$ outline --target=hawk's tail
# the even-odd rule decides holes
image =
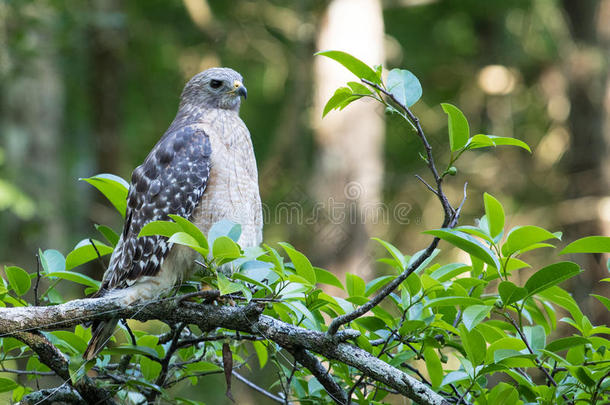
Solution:
[[[106,345],[113,334],[119,320],[120,319],[116,317],[106,321],[94,321],[92,328],[92,337],[83,355],[83,358],[88,361],[94,359]]]

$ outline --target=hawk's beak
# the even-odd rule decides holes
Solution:
[[[233,93],[234,91],[237,95],[242,96],[245,98],[243,99],[247,99],[247,91],[246,87],[239,81],[237,80],[235,81],[234,82],[234,88]]]

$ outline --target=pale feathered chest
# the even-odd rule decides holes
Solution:
[[[199,204],[195,209],[192,219],[204,233],[208,232],[211,226],[222,219],[228,219],[242,225],[242,235],[239,241],[243,247],[258,245],[262,240],[262,211],[260,195],[258,185],[258,172],[252,143],[248,129],[235,112],[219,110],[213,114],[206,114],[206,118],[196,124],[208,134],[211,145],[211,163],[208,184]]]

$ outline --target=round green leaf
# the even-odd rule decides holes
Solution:
[[[387,89],[399,102],[407,107],[409,107],[416,103],[422,96],[422,88],[418,79],[414,74],[407,70],[401,69],[392,69],[389,73],[387,79]]]
[[[5,272],[9,283],[17,295],[21,296],[28,292],[31,286],[31,280],[29,274],[23,269],[19,267],[15,266],[5,266]]]
[[[238,258],[241,254],[239,246],[232,240],[227,236],[220,236],[214,240],[212,251],[214,258],[219,262],[229,261]]]

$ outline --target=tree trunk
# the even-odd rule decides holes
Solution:
[[[35,206],[33,220],[27,232],[23,224],[10,217],[3,224],[3,234],[7,239],[0,249],[14,252],[35,252],[38,247],[66,246],[66,232],[63,222],[57,220],[61,215],[62,186],[63,186],[61,167],[62,128],[64,101],[64,90],[57,59],[58,55],[54,52],[56,39],[57,13],[45,1],[35,4],[6,6],[12,16],[5,22],[5,40],[10,41],[12,35],[23,35],[28,46],[28,50],[23,52],[18,48],[12,47],[10,53],[5,54],[7,60],[3,67],[10,67],[3,72],[3,89],[0,95],[2,110],[2,128],[6,170],[9,180],[23,190],[31,199]],[[20,18],[35,20],[18,33],[13,31],[21,30]],[[11,257],[16,261],[22,258]],[[41,231],[32,233],[36,228]],[[11,25],[10,18],[15,18]],[[30,264],[34,259],[32,255]]]
[[[369,236],[378,221],[383,175],[383,160],[384,122],[380,109],[373,109],[364,99],[352,104],[340,112],[334,111],[315,124],[315,136],[319,150],[312,187],[313,192],[322,208],[316,224],[315,249],[317,262],[338,272],[344,273],[348,268],[368,278],[371,274],[371,259],[368,253]],[[382,64],[384,60],[383,42],[384,38],[382,8],[380,0],[332,0],[323,19],[317,43],[319,50],[335,49],[350,53],[370,65]],[[315,61],[315,111],[321,113],[325,104],[337,87],[358,79],[338,63],[319,56]]]
[[[573,208],[581,207],[586,213],[579,222],[574,222],[567,228],[568,240],[589,235],[610,235],[610,209],[607,196],[610,185],[610,161],[608,157],[610,138],[610,106],[606,105],[610,99],[610,92],[608,70],[608,44],[610,43],[607,30],[608,14],[610,10],[610,2],[606,0],[600,2],[593,0],[572,1],[564,0],[563,5],[573,41],[565,45],[565,71],[569,84],[570,113],[568,123],[571,135],[571,146],[565,162],[567,172],[572,181],[567,190],[566,197],[574,202]],[[581,260],[581,264],[587,271],[580,276],[580,281],[573,283],[576,299],[588,301],[588,314],[603,314],[594,307],[601,304],[589,296],[590,291],[608,295],[599,289],[604,287],[597,281],[607,274],[605,267],[605,259],[600,254],[595,257],[587,256]],[[597,319],[598,323],[605,320]]]

